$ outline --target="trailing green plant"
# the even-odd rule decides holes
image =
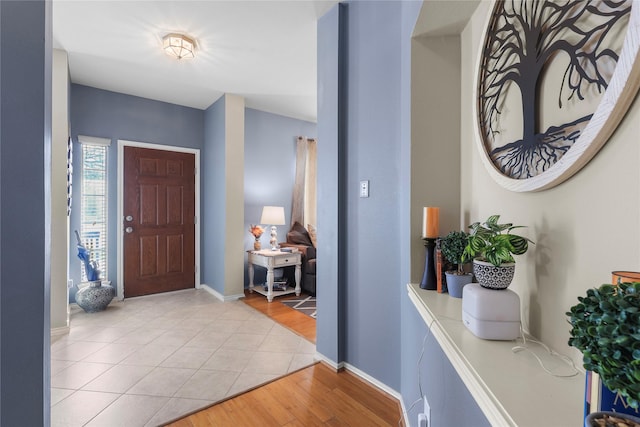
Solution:
[[[584,368],[599,375],[604,385],[614,392],[619,392],[631,407],[638,408],[640,401],[640,282],[615,285],[605,284],[597,288],[587,290],[586,296],[578,297],[579,302],[566,313],[572,326],[568,343],[582,352]]]
[[[462,266],[471,259],[466,256],[465,251],[468,241],[468,234],[463,231],[452,231],[441,239],[440,245],[442,254],[446,260],[457,266],[456,274],[461,275],[465,274]]]
[[[487,261],[496,266],[506,263],[515,262],[513,255],[520,255],[525,253],[528,249],[528,243],[535,243],[529,239],[510,232],[517,228],[524,228],[524,226],[515,226],[511,223],[499,224],[499,215],[491,215],[484,223],[476,222],[468,226],[471,230],[468,237],[468,243],[464,251],[466,257],[470,259],[477,258]]]

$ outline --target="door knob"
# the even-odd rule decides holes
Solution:
[[[131,222],[133,219],[134,218],[130,215],[127,215],[125,218],[125,219],[127,222]]]
[[[126,233],[131,233],[133,232],[133,228],[131,227],[126,227],[125,230]]]

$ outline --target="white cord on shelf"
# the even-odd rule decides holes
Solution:
[[[533,355],[533,356],[538,362],[543,370],[550,375],[561,378],[577,376],[580,371],[576,368],[575,364],[571,358],[551,350],[548,346],[541,342],[533,339],[527,339],[521,324],[520,330],[523,342],[523,346],[514,346],[511,350],[515,353],[522,351],[527,351]],[[531,342],[540,345],[546,350],[548,354],[561,360],[568,364],[573,369],[572,373],[564,375],[554,373],[545,367],[544,363],[537,354],[527,347],[527,342]]]

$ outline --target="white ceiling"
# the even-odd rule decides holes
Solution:
[[[53,0],[53,26],[54,48],[68,52],[71,82],[84,85],[205,110],[226,92],[244,96],[247,107],[311,121],[316,121],[316,22],[337,0],[248,1],[244,0],[171,1]],[[161,37],[172,32],[184,33],[197,41],[198,48],[194,59],[178,61],[164,54],[161,48]]]

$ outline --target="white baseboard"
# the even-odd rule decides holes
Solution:
[[[69,333],[70,332],[70,328],[71,327],[68,326],[64,327],[52,328],[50,332],[51,336],[52,337],[56,336],[65,335]]]
[[[411,425],[409,422],[409,418],[406,406],[405,407],[404,401],[401,397],[399,400],[401,407],[403,420],[405,426],[409,426]]]
[[[409,425],[407,411],[401,394],[397,391],[362,371],[349,363],[343,362],[337,363],[319,352],[315,352],[314,359],[322,362],[337,371],[344,369],[359,377],[359,378],[396,399],[400,402],[402,415],[404,421],[404,425]]]
[[[240,294],[232,295],[225,296],[209,286],[205,284],[201,284],[198,288],[203,289],[211,294],[221,301],[225,302],[230,301],[234,301],[239,299],[245,297],[244,293]]]
[[[400,402],[401,408],[401,415],[404,421],[404,425],[409,426],[410,424],[408,421],[408,416],[401,393],[390,387],[378,380],[362,371],[354,366],[344,362],[345,371],[346,370],[352,373],[373,386],[386,393]]]
[[[341,362],[337,363],[321,353],[317,352],[315,354],[315,359],[323,362],[337,371],[343,369],[348,370],[365,381],[395,398],[399,400],[402,398],[401,394],[395,390],[371,376],[352,365],[346,362]]]
[[[401,394],[392,388],[383,383],[378,380],[355,367],[345,362],[344,364],[345,369],[361,378],[363,380],[369,383],[375,387],[381,390],[395,398],[400,401],[402,398]]]
[[[318,352],[316,352],[314,358],[315,360],[320,361],[324,363],[336,371],[336,372],[345,368],[345,363],[343,362],[337,363],[331,359],[322,354]]]

